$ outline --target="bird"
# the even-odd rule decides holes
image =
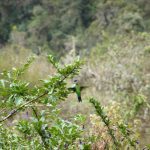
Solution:
[[[75,92],[77,96],[78,100],[78,102],[82,102],[81,93],[81,91],[85,88],[87,87],[83,86],[80,86],[78,82],[78,80],[74,80],[74,85],[73,83],[72,87],[69,87],[68,90]]]

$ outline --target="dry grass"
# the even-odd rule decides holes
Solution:
[[[17,45],[9,45],[5,47],[4,47],[0,55],[0,69],[1,67],[0,73],[3,70],[10,69],[14,67],[20,67],[24,64],[25,64],[28,58],[32,56],[35,56],[35,60],[32,64],[29,69],[26,73],[24,77],[25,79],[30,81],[34,83],[40,82],[39,81],[40,79],[44,79],[45,78],[49,75],[51,75],[55,73],[55,69],[52,66],[47,60],[46,58],[46,54],[41,54],[43,55],[38,56],[32,53],[32,51],[21,46]]]

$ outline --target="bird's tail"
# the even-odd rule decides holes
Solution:
[[[78,101],[81,102],[82,102],[82,100],[81,96],[78,96]]]

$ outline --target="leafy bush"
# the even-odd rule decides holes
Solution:
[[[31,57],[23,67],[18,69],[14,68],[10,71],[4,71],[1,73],[0,88],[0,93],[1,101],[0,106],[2,110],[1,113],[2,114],[0,122],[1,122],[1,133],[0,138],[1,143],[0,147],[3,149],[31,149],[29,148],[38,149],[65,149],[67,148],[72,149],[81,137],[82,129],[79,124],[78,126],[73,118],[72,121],[66,121],[59,117],[59,111],[57,107],[58,104],[67,97],[70,92],[66,86],[66,80],[72,77],[77,74],[81,64],[81,62],[77,60],[71,65],[66,65],[65,67],[61,67],[54,59],[52,56],[48,56],[49,62],[53,64],[57,71],[56,75],[49,77],[45,80],[41,80],[42,83],[41,86],[37,85],[33,86],[29,83],[27,81],[23,81],[21,77],[28,68],[35,58]],[[16,115],[17,116],[21,111],[25,113],[26,111],[26,117],[22,118],[21,120],[16,118],[12,120],[11,125],[7,128],[5,125],[4,121],[8,120]],[[28,112],[27,107],[31,114],[29,118],[27,116]]]

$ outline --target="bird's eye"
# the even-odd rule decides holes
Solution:
[[[77,82],[79,80],[74,80],[74,82]]]

